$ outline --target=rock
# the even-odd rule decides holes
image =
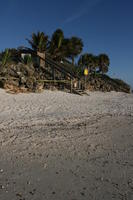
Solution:
[[[121,80],[115,79],[110,78],[109,76],[105,75],[98,74],[98,75],[94,76],[96,75],[90,75],[89,80],[88,78],[87,86],[88,90],[93,91],[91,90],[95,91],[99,91],[108,92],[112,91],[123,92],[130,93],[130,86],[128,84]]]
[[[21,63],[13,64],[13,63],[4,66],[0,65],[0,77],[4,77],[0,80],[0,87],[7,89],[8,91],[15,92],[28,92],[26,91],[35,92],[41,92],[44,88],[44,82],[41,80],[47,80],[51,79],[52,74],[51,72],[51,68],[49,67],[45,68],[37,66],[34,66],[30,64],[29,66],[25,64]],[[109,76],[100,74],[96,74],[96,75],[92,74],[87,78],[87,82],[86,86],[88,90],[93,91],[99,91],[108,92],[112,91],[125,92],[129,93],[130,91],[130,86],[123,81],[122,80],[114,79],[110,78]],[[54,89],[55,89],[55,87],[59,89],[60,84],[54,84],[53,88],[53,84],[45,83],[45,88]],[[59,75],[57,71],[56,73],[56,78],[60,78],[60,73]],[[84,82],[84,77],[83,79],[83,84]],[[82,83],[83,87],[84,89],[84,83],[83,85]]]
[[[34,91],[37,92],[42,92],[44,87],[44,83],[43,82],[39,82],[35,81],[37,82],[34,84]]]
[[[26,87],[30,90],[28,91],[32,91],[36,88],[34,87],[36,83],[36,78],[34,77],[29,77],[26,82]]]
[[[27,79],[27,78],[23,76],[21,77],[20,78],[20,82],[22,85],[26,83]]]

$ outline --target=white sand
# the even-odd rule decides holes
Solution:
[[[6,93],[1,88],[0,93],[0,122],[1,126],[7,124],[14,125],[29,124],[27,125],[34,124],[43,123],[43,124],[47,123],[64,122],[77,122],[85,119],[86,118],[90,118],[96,116],[110,115],[117,116],[121,115],[126,116],[133,116],[133,95],[129,94],[119,93],[114,92],[106,93],[97,92],[89,93],[89,96],[83,95],[85,96],[79,96],[77,95],[54,91],[44,91],[43,93],[37,94],[31,93],[33,94],[21,94],[13,95]]]
[[[133,199],[133,95],[129,94],[112,92],[108,93],[95,92],[91,92],[84,96],[80,96],[57,91],[45,91],[39,94],[21,94],[13,95],[6,93],[1,88],[0,93],[0,186],[0,200],[13,200],[17,199],[30,200],[63,200],[76,200],[85,199],[106,200],[119,199],[128,200]]]

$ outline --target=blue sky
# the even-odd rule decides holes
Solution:
[[[84,43],[84,48],[83,52],[87,52],[96,54],[105,53],[109,55],[111,63],[110,64],[110,70],[109,74],[114,77],[122,78],[133,86],[133,0],[65,0],[0,0],[0,5],[1,9],[0,14],[0,22],[1,26],[0,35],[0,50],[11,47],[17,47],[23,45],[28,45],[25,39],[30,37],[32,32],[43,31],[48,34],[51,35],[54,30],[61,27],[64,31],[66,37],[75,35],[82,38]]]

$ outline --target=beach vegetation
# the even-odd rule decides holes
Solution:
[[[49,44],[48,39],[48,35],[47,35],[43,32],[38,32],[36,33],[32,33],[31,39],[26,39],[31,46],[33,50],[38,51],[36,52],[41,52],[41,53],[46,51],[48,47]]]
[[[98,91],[113,91],[111,90],[129,92],[130,88],[128,84],[120,80],[110,78],[106,75],[110,67],[110,60],[109,56],[105,53],[101,53],[97,55],[87,52],[82,54],[84,45],[82,39],[78,37],[74,36],[69,37],[65,37],[63,30],[58,28],[53,33],[51,37],[43,32],[32,33],[31,37],[30,39],[26,39],[31,47],[22,47],[22,46],[17,49],[14,48],[10,49],[5,49],[0,55],[0,77],[8,77],[8,81],[5,82],[5,78],[1,80],[2,85],[8,86],[13,85],[20,88],[26,88],[30,91],[37,91],[41,90],[45,87],[49,87],[53,81],[54,85],[59,88],[61,85],[61,80],[66,80],[62,88],[66,85],[67,90],[69,88],[72,81],[76,84],[81,86],[83,89],[88,87],[89,90]],[[8,82],[11,78],[12,82]],[[86,87],[84,86],[87,81]],[[85,69],[87,72],[85,75]],[[50,81],[46,84],[45,82]]]
[[[11,61],[11,54],[9,50],[10,49],[5,49],[5,50],[2,56],[2,66],[4,66]]]

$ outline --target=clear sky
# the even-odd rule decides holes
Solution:
[[[51,35],[54,30],[61,27],[64,31],[66,37],[72,36],[74,35],[82,38],[84,43],[84,48],[83,52],[87,52],[96,54],[105,53],[109,55],[111,63],[110,66],[110,75],[114,77],[122,78],[133,86],[133,0],[0,0],[0,23],[1,27],[0,32],[0,50],[11,47],[17,47],[23,45],[28,45],[25,39],[30,37],[32,32],[43,31],[47,34]]]

